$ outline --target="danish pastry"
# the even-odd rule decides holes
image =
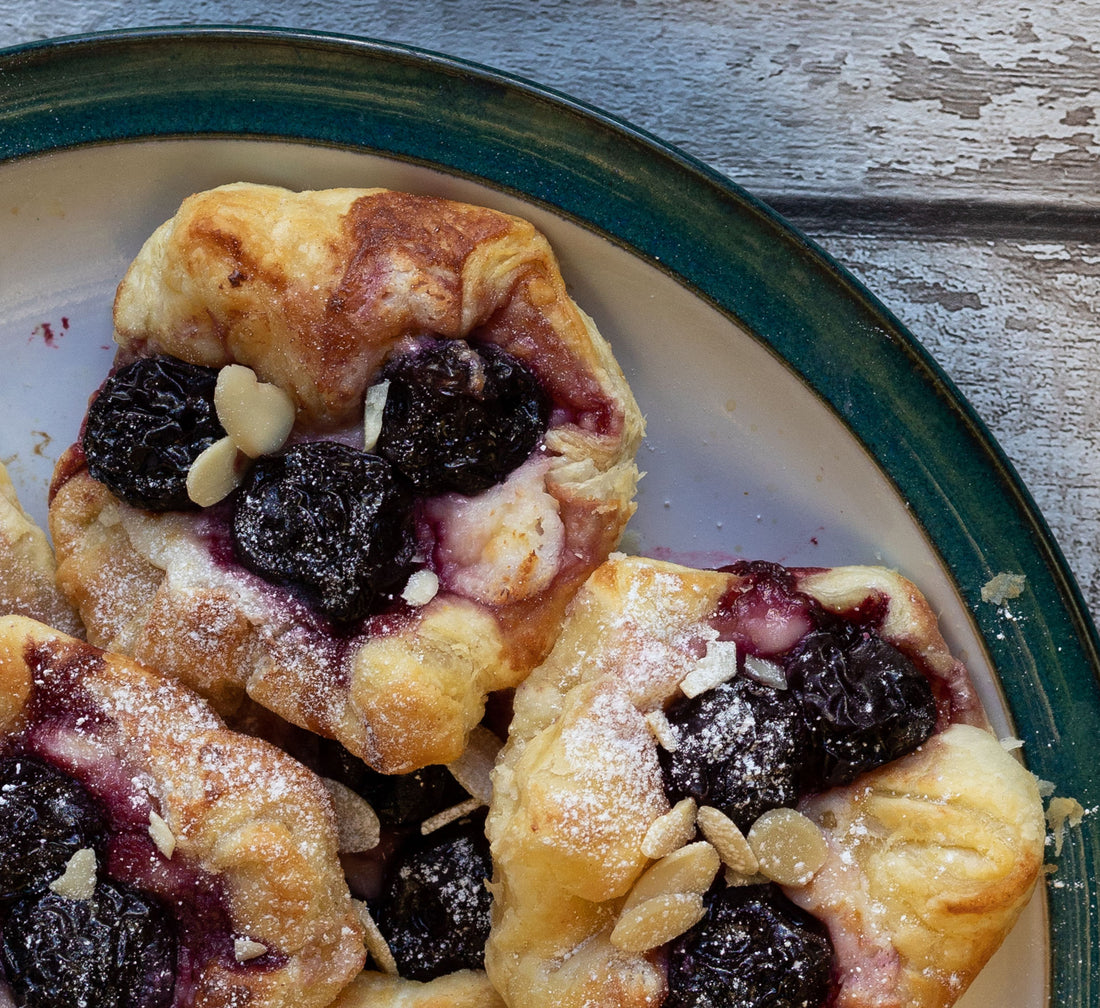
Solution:
[[[148,239],[119,286],[114,306],[119,366],[91,404],[83,439],[59,461],[51,490],[50,525],[58,556],[58,583],[79,611],[91,641],[179,677],[229,714],[246,694],[294,723],[336,739],[379,771],[399,773],[457,758],[482,714],[487,693],[516,685],[549,650],[569,598],[616,545],[633,507],[641,416],[607,344],[569,296],[548,243],[528,222],[489,209],[381,189],[303,192],[240,183],[193,195]]]
[[[169,1006],[326,1006],[360,970],[365,960],[363,929],[339,865],[333,808],[318,778],[270,744],[228,730],[207,704],[178,684],[25,617],[0,618],[0,814],[3,973],[21,1004],[93,1004],[110,1008],[165,1008]]]
[[[748,561],[720,571],[700,571],[645,559],[615,556],[594,573],[574,600],[557,646],[516,692],[514,720],[496,771],[488,827],[495,867],[493,921],[485,958],[489,976],[509,1006],[810,1006],[944,1008],[954,1003],[1009,931],[1036,884],[1042,859],[1045,826],[1036,781],[994,738],[963,666],[951,656],[924,597],[901,575],[879,568],[790,569]]]

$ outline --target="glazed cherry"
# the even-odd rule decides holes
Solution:
[[[176,942],[173,921],[157,901],[132,889],[110,882],[99,882],[91,900],[72,899],[51,892],[18,900],[9,907],[3,926],[0,954],[5,976],[21,1008],[165,1008],[172,1003],[175,983]]]
[[[678,742],[675,751],[658,749],[666,793],[673,802],[687,797],[725,812],[744,831],[766,810],[797,803],[802,766],[810,749],[797,702],[787,691],[770,688],[741,676],[690,699],[682,697],[665,712]]]
[[[300,590],[314,608],[338,623],[357,620],[390,601],[392,589],[402,586],[410,573],[416,546],[413,523],[413,497],[404,481],[385,460],[335,441],[301,443],[280,454],[258,459],[237,496],[230,529],[239,562],[268,581]]]
[[[43,889],[63,873],[71,856],[83,848],[103,849],[106,832],[105,822],[95,802],[79,782],[60,770],[34,757],[19,756],[0,759],[0,900]]]
[[[376,450],[400,469],[422,495],[430,496],[452,491],[472,496],[501,481],[528,458],[548,426],[549,403],[532,371],[516,358],[492,344],[475,347],[461,340],[425,338],[408,351],[387,362],[379,376],[390,383]]]
[[[216,415],[213,399],[218,370],[199,366],[169,357],[146,357],[137,360],[110,375],[89,408],[82,443],[90,474],[123,500],[135,506],[154,511],[190,509],[195,507],[186,490],[187,471],[201,452],[226,434]]]
[[[401,976],[423,982],[460,969],[482,969],[484,960],[484,946],[489,934],[491,898],[486,884],[492,873],[488,841],[484,833],[485,818],[483,814],[460,819],[401,849],[390,870],[389,883],[381,899],[371,909],[396,961]]]
[[[847,784],[861,773],[887,763],[914,750],[934,732],[937,716],[936,702],[928,679],[905,654],[871,630],[838,620],[805,636],[786,658],[785,665],[789,688],[799,700],[805,722],[813,740],[815,755],[805,787],[815,789]]]
[[[830,996],[833,950],[825,927],[786,898],[778,887],[770,885],[716,888],[707,897],[707,912],[700,922],[671,944],[668,954],[669,993],[662,1008],[822,1008]]]

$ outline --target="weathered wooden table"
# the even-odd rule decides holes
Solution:
[[[192,22],[293,27],[354,34],[415,45],[516,73],[602,108],[682,148],[771,204],[860,278],[921,340],[972,403],[1021,474],[1066,554],[1094,616],[1100,615],[1100,404],[1094,391],[1100,374],[1100,9],[1094,0],[953,4],[923,0],[847,0],[841,3],[804,0],[504,0],[286,0],[276,7],[251,0],[87,0],[79,5],[33,0],[3,0],[0,4],[0,46],[89,30]]]

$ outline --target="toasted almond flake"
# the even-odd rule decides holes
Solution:
[[[466,748],[458,759],[447,765],[449,770],[462,787],[474,798],[487,805],[492,797],[492,784],[491,775],[502,747],[502,742],[493,732],[479,724],[471,731]]]
[[[261,943],[245,937],[236,937],[234,940],[234,954],[236,961],[243,963],[266,954],[269,950],[267,946]]]
[[[648,726],[659,746],[669,752],[675,752],[679,747],[679,741],[673,728],[663,710],[658,709],[648,713],[645,719]]]
[[[49,888],[58,895],[72,900],[90,900],[94,894],[97,875],[97,861],[95,851],[90,848],[84,848],[75,852],[70,858],[62,875],[49,884]]]
[[[372,916],[366,903],[362,901],[352,899],[357,914],[364,929],[364,944],[373,961],[380,971],[386,974],[394,976],[398,975],[398,970],[396,962],[388,945]]]
[[[795,809],[779,808],[764,813],[752,826],[747,837],[748,842],[759,862],[759,872],[780,885],[799,886],[807,884],[824,864],[828,854],[827,843],[819,827]]]
[[[667,812],[660,816],[652,822],[641,843],[641,851],[647,857],[653,859],[662,858],[688,843],[695,833],[696,802],[690,798],[683,798]]]
[[[414,572],[410,576],[402,593],[402,597],[410,606],[417,607],[424,606],[435,597],[439,589],[439,578],[433,571],[423,568]]]
[[[693,698],[735,677],[737,673],[737,649],[734,641],[711,640],[708,645],[706,653],[680,683],[680,691],[689,698]]]
[[[259,381],[256,374],[252,369],[240,364],[230,364],[219,370],[214,397],[215,407],[218,418],[233,443],[248,457],[255,458],[278,450],[286,440],[293,426],[296,411],[293,399],[276,385]]]
[[[366,393],[364,403],[364,451],[373,452],[377,444],[377,440],[380,433],[385,405],[387,400],[390,384],[390,380],[383,380],[370,387]]]
[[[655,862],[637,879],[622,908],[622,914],[660,895],[676,893],[704,893],[712,884],[721,866],[718,854],[712,845],[704,840],[684,846]]]
[[[189,498],[200,507],[209,507],[221,501],[240,483],[244,470],[238,463],[238,448],[232,439],[227,436],[208,446],[193,462],[187,474],[186,485]]]
[[[468,814],[482,807],[485,803],[475,797],[446,809],[423,821],[421,825],[421,835],[427,835]]]
[[[380,822],[374,809],[363,797],[338,781],[322,777],[322,782],[329,794],[337,820],[339,852],[344,853],[359,853],[374,849],[380,841]]]
[[[775,689],[787,689],[786,673],[780,664],[749,654],[744,658],[745,673],[748,677],[762,684]]]
[[[639,904],[621,915],[610,935],[611,943],[624,951],[641,953],[667,943],[685,932],[700,920],[705,912],[702,896],[696,893],[666,893]]]
[[[176,838],[168,824],[155,810],[150,810],[148,832],[160,852],[168,859],[172,858],[176,844]]]
[[[748,841],[734,822],[720,810],[709,806],[701,806],[698,811],[696,819],[700,830],[709,842],[714,845],[723,863],[730,869],[739,874],[749,876],[755,875],[759,870],[759,862]]]

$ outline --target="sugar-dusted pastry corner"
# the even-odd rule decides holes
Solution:
[[[633,510],[642,417],[609,344],[571,298],[547,240],[528,221],[483,207],[378,188],[300,192],[240,182],[193,195],[147,240],[120,283],[115,300],[117,366],[91,404],[83,437],[58,464],[51,493],[50,524],[59,559],[59,584],[81,614],[94,643],[127,653],[185,681],[229,714],[246,695],[296,724],[335,738],[380,771],[401,773],[459,757],[491,691],[514,687],[551,648],[568,599],[617,544]],[[143,416],[145,435],[119,437],[121,417]]]
[[[595,572],[572,602],[558,645],[516,692],[511,733],[496,768],[488,828],[495,865],[493,919],[486,955],[487,974],[510,1008],[754,1005],[767,993],[776,1003],[851,1008],[948,1008],[961,995],[1014,924],[1040,875],[1045,831],[1037,781],[994,737],[964,668],[950,653],[927,602],[912,582],[882,567],[794,569],[747,561],[716,572],[616,555]]]
[[[0,944],[3,972],[18,1002],[36,990],[65,988],[77,1004],[95,987],[97,1003],[128,1008],[253,1005],[257,1008],[325,1008],[362,968],[365,958],[363,929],[338,860],[336,820],[321,779],[273,746],[227,729],[204,700],[134,663],[20,616],[0,617],[0,833],[0,883],[6,903]]]

